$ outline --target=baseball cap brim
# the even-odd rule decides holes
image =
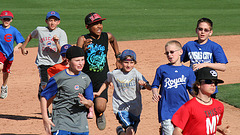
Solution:
[[[0,19],[9,18],[9,19],[13,19],[13,17],[11,16],[4,16],[0,17]]]

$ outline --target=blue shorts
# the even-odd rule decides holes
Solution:
[[[134,129],[136,133],[137,129],[137,128],[140,121],[140,115],[138,116],[136,116],[126,111],[119,111],[116,116],[119,122],[122,126],[125,130],[126,129],[130,126],[132,126]]]
[[[89,135],[89,132],[78,133],[72,132],[61,130],[56,130],[58,131],[51,133],[54,135]]]

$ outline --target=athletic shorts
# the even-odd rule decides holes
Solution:
[[[10,73],[10,68],[11,66],[13,61],[9,61],[1,51],[0,53],[0,63],[4,65],[3,66],[2,72],[5,72]]]
[[[134,129],[136,133],[137,129],[137,128],[140,121],[140,115],[138,116],[136,116],[126,111],[119,111],[116,116],[116,117],[121,125],[122,125],[123,128],[126,129],[130,126],[132,126]]]
[[[168,119],[161,122],[161,123],[163,135],[172,135],[174,130],[174,127],[172,123],[171,124],[171,119]]]
[[[49,76],[48,75],[47,70],[49,67],[53,67],[49,65],[41,65],[39,66],[38,67],[39,71],[40,81],[41,86],[46,85],[47,85]]]
[[[108,86],[101,94],[99,97],[101,97],[107,100],[108,103]],[[98,92],[101,87],[103,83],[96,83],[98,84],[93,84],[93,92]],[[97,96],[97,98],[98,98],[98,97]]]
[[[79,133],[71,132],[62,130],[58,130],[55,132],[53,132],[53,135],[89,135],[89,132],[85,132]]]

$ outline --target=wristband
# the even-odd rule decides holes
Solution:
[[[121,54],[122,53],[119,53],[115,55],[116,58],[120,58]]]

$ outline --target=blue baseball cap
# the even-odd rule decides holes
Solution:
[[[73,45],[67,44],[63,45],[61,48],[60,54],[63,58],[64,57],[66,56],[66,52],[68,49],[69,48]]]
[[[58,12],[54,11],[51,11],[47,13],[46,20],[50,17],[53,16],[57,17],[60,21],[60,16]]]
[[[125,60],[123,59],[127,56],[132,56],[134,61],[136,61],[136,53],[132,50],[126,49],[128,50],[124,50],[121,55],[120,58],[120,60]]]

